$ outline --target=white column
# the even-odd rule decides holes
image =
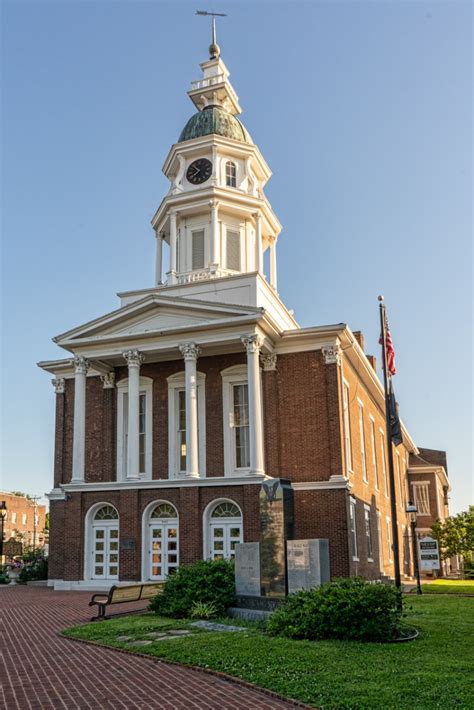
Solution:
[[[177,259],[177,212],[173,210],[170,213],[170,270],[169,268],[170,283],[176,283]]]
[[[86,377],[89,366],[89,362],[83,357],[74,357],[75,375],[74,406],[73,441],[72,477],[71,482],[75,483],[84,482],[85,478],[85,415],[86,393]]]
[[[162,284],[162,263],[163,243],[163,239],[162,234],[158,231],[155,232],[156,242],[156,248],[155,271],[155,285],[158,286]]]
[[[179,348],[185,360],[185,395],[186,417],[186,477],[193,478],[199,478],[198,432],[197,380],[197,371],[196,366],[197,360],[200,350],[194,343],[189,343],[179,346]]]
[[[139,477],[139,404],[140,379],[140,367],[145,357],[137,350],[130,350],[122,354],[128,365],[128,429],[127,452],[127,480],[137,480]]]
[[[250,454],[250,474],[264,474],[263,442],[263,425],[259,357],[262,340],[261,336],[256,334],[252,334],[241,338],[247,352],[248,380],[249,418]]]
[[[220,262],[220,234],[218,216],[218,211],[219,205],[218,201],[210,201],[211,211],[211,247],[210,256],[211,268],[218,269]]]
[[[273,289],[277,292],[277,272],[276,249],[276,239],[273,239],[270,245],[270,284]]]
[[[256,270],[264,276],[263,255],[262,230],[262,217],[260,212],[255,213],[256,231]]]

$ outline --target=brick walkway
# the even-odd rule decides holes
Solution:
[[[84,592],[54,592],[47,588],[16,586],[0,588],[0,637],[3,656],[0,668],[2,683],[0,706],[9,710],[29,710],[63,708],[68,710],[92,708],[110,709],[131,708],[150,709],[199,708],[242,709],[256,708],[264,710],[295,707],[290,704],[217,677],[182,667],[169,665],[103,648],[77,643],[60,637],[56,633],[63,628],[88,621],[92,610],[86,606],[92,594]]]

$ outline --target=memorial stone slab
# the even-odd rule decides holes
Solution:
[[[287,540],[288,589],[288,593],[292,593],[305,589],[309,589],[330,581],[329,558],[329,544],[327,539],[311,539],[307,540]]]
[[[241,543],[236,545],[235,562],[235,574],[236,594],[248,596],[260,596],[261,591],[260,572],[260,545],[257,541],[250,543]]]

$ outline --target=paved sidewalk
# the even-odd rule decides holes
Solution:
[[[87,605],[92,593],[80,592],[53,592],[50,588],[14,587],[0,587],[0,635],[3,658],[0,665],[2,688],[0,695],[0,707],[10,710],[65,709],[169,709],[247,709],[278,710],[295,706],[217,677],[189,669],[159,663],[140,657],[70,641],[57,635],[58,630],[90,620],[91,610]]]

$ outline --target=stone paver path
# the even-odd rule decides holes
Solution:
[[[69,626],[89,621],[92,609],[87,606],[91,593],[83,592],[54,592],[50,589],[17,586],[0,588],[0,633],[2,658],[0,666],[0,707],[10,710],[65,709],[171,709],[244,709],[256,708],[264,710],[289,708],[293,705],[220,678],[190,669],[159,663],[150,659],[124,654],[114,650],[77,643],[58,636],[58,631]]]

